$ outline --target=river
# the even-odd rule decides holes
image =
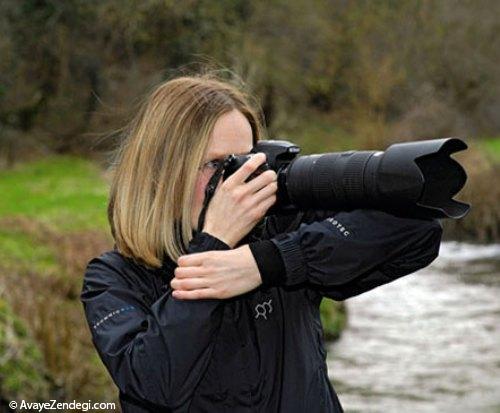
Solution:
[[[453,242],[442,242],[440,255],[429,267],[346,301],[349,315],[348,326],[339,340],[328,345],[328,365],[330,377],[346,413],[365,412],[419,412],[459,413],[463,412],[500,413],[500,244],[484,246]]]

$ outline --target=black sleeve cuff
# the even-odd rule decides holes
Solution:
[[[202,252],[206,251],[217,250],[228,250],[232,248],[224,242],[218,238],[206,232],[201,232],[196,232],[193,238],[190,243],[188,250],[188,253]]]
[[[284,262],[278,249],[273,242],[266,240],[254,242],[248,244],[259,269],[263,285],[269,287],[283,285],[286,277]]]
[[[279,234],[270,240],[280,253],[285,267],[286,280],[285,285],[289,286],[303,283],[308,280],[308,271],[305,259],[300,245],[296,238],[297,238],[297,234],[293,233],[282,233],[284,234]]]

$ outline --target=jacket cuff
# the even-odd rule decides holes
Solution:
[[[270,240],[264,240],[262,241],[252,242],[248,244],[251,251],[258,266],[262,281],[262,285],[266,287],[271,287],[284,284],[285,280],[285,266],[278,249]]]
[[[189,248],[189,253],[200,252],[215,250],[228,250],[232,248],[224,242],[218,238],[206,232],[202,231],[203,232],[195,232],[193,238],[190,243]]]
[[[216,250],[226,250],[231,249],[226,243],[208,233],[204,232],[199,232],[193,231],[193,237],[190,242],[186,254]],[[160,271],[165,273],[171,275],[177,265],[175,261],[165,255],[163,258],[161,267]],[[168,288],[167,284],[164,288]]]
[[[308,268],[299,243],[294,239],[293,234],[287,233],[283,234],[280,234],[269,240],[276,246],[279,251],[285,266],[285,273],[286,273],[284,285],[289,286],[299,284],[308,281]]]

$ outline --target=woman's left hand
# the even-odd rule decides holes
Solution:
[[[174,270],[175,277],[171,280],[170,284],[173,289],[172,297],[180,299],[203,299],[210,298],[225,299],[246,293],[262,284],[260,273],[252,253],[248,245],[244,245],[235,249],[220,251],[210,251],[180,256],[177,261],[178,267]]]

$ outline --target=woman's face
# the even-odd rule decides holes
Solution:
[[[216,121],[203,162],[203,164],[212,160],[221,160],[226,156],[230,154],[245,154],[249,153],[253,146],[253,136],[250,123],[240,111],[235,109],[223,115]],[[197,181],[195,186],[194,205],[191,221],[193,228],[197,229],[199,215],[203,205],[205,187],[215,171],[207,166],[199,171]]]

